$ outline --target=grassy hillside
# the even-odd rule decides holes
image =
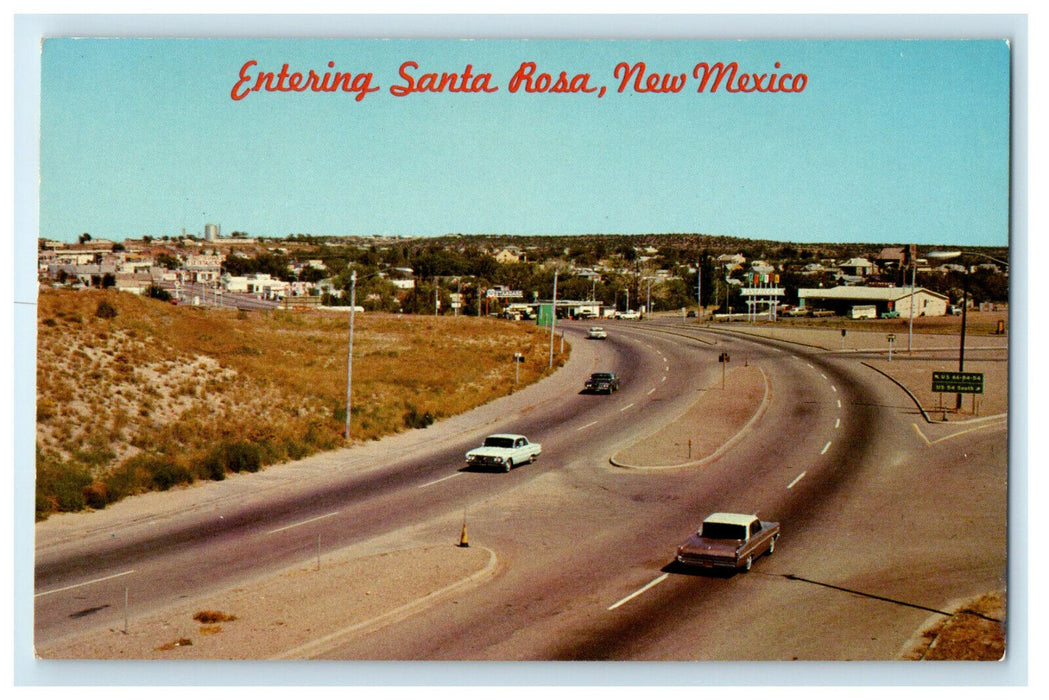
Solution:
[[[132,295],[99,291],[42,291],[39,299],[37,354],[37,516],[87,507],[99,508],[133,493],[166,488],[200,479],[221,479],[230,471],[249,470],[343,445],[349,314],[336,312],[235,311],[176,306]],[[519,374],[522,384],[533,382],[548,371],[549,334],[533,325],[467,317],[436,317],[357,314],[354,337],[352,439],[373,439],[459,413],[513,391],[515,351],[526,355]]]

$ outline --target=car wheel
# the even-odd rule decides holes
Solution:
[[[508,459],[505,463],[505,472],[510,472],[513,467],[513,463],[512,459]]]
[[[753,556],[751,555],[746,558],[743,569],[744,572],[748,572],[751,570],[753,561]]]
[[[777,537],[773,537],[770,542],[768,553],[770,556],[774,551]]]

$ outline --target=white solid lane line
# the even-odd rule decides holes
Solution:
[[[335,516],[340,512],[336,511],[323,515],[312,518],[296,523],[269,531],[265,534],[273,534],[308,524],[320,520]]]
[[[134,570],[130,570],[124,572],[68,586],[43,592],[38,593],[33,597],[40,597],[89,585],[128,575],[134,573]]]
[[[669,573],[665,573],[658,577],[641,588],[608,607],[607,610],[612,610],[617,608],[635,598],[669,577]]]

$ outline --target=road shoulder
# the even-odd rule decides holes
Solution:
[[[316,558],[248,583],[142,616],[135,615],[133,592],[130,599],[126,634],[121,617],[120,624],[37,648],[37,657],[55,659],[211,660],[240,660],[274,658],[309,658],[323,653],[329,646],[397,621],[438,601],[496,576],[499,566],[495,553],[485,547],[461,547],[449,542],[361,555],[345,553],[323,554],[318,564]]]

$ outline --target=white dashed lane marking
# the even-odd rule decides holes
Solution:
[[[665,573],[658,577],[641,588],[613,604],[606,609],[610,611],[617,608],[635,598],[665,580],[670,574]]]

